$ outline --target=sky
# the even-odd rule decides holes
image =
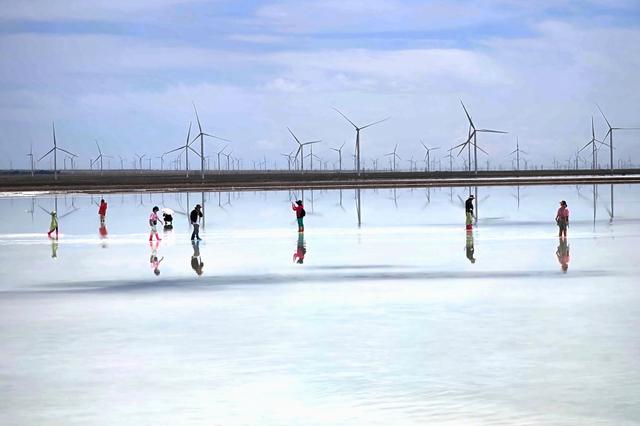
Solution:
[[[19,2],[0,0],[0,168],[27,168],[30,145],[38,158],[52,147],[51,124],[55,122],[58,145],[81,156],[76,164],[85,168],[97,154],[96,139],[105,154],[113,156],[112,167],[119,167],[118,155],[131,160],[136,153],[154,157],[184,144],[190,121],[196,123],[192,102],[197,106],[204,131],[232,140],[228,149],[248,167],[264,157],[284,168],[287,161],[280,155],[298,148],[286,128],[290,127],[302,141],[321,139],[314,152],[332,167],[339,157],[330,148],[345,144],[343,161],[346,165],[354,149],[355,129],[332,108],[338,108],[359,126],[390,116],[389,120],[361,132],[362,156],[368,168],[376,157],[382,166],[397,143],[403,167],[409,167],[408,159],[422,160],[425,152],[420,143],[441,148],[433,158],[442,158],[450,147],[465,141],[469,125],[459,100],[465,103],[477,127],[504,130],[509,134],[480,134],[477,144],[490,154],[478,162],[509,167],[517,138],[530,164],[551,164],[554,158],[563,164],[590,140],[592,116],[597,139],[604,137],[607,127],[595,104],[599,104],[614,127],[640,126],[640,2],[629,0],[562,0],[527,2],[512,0],[447,1],[355,0],[296,1],[154,0],[32,0]],[[614,133],[615,158],[640,163],[640,130]],[[222,141],[208,140],[204,154],[213,155],[225,145]],[[607,166],[609,153],[603,146],[600,156],[601,166]],[[590,163],[591,155],[584,150],[584,159]],[[38,164],[48,168],[47,159]]]

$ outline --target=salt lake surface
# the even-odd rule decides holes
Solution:
[[[289,199],[302,197],[302,193],[274,192],[109,195],[106,227],[101,227],[96,213],[99,196],[77,195],[0,197],[0,425],[202,424],[321,425],[329,424],[460,425],[489,424],[628,425],[640,422],[640,186],[616,185],[613,204],[610,185],[478,188],[478,224],[470,235],[464,229],[464,203],[468,189],[304,191],[306,233],[299,237]],[[149,245],[147,219],[153,205],[176,210],[173,231],[161,233],[162,243]],[[205,222],[200,245],[191,244],[186,213],[197,203],[204,204]],[[567,243],[558,240],[554,217],[560,199],[567,199],[572,217]],[[47,240],[48,212],[56,207],[60,218],[60,240]],[[158,256],[157,276],[150,257]]]

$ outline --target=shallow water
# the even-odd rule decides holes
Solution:
[[[640,186],[616,186],[612,210],[610,186],[478,188],[478,223],[473,233],[465,233],[462,202],[469,190],[455,189],[360,191],[321,191],[305,191],[306,233],[299,239],[289,201],[302,193],[220,193],[121,195],[108,197],[107,235],[98,228],[96,196],[58,196],[61,235],[59,241],[47,241],[48,212],[57,205],[53,197],[0,198],[5,219],[0,225],[0,424],[511,424],[638,424],[640,420],[640,291],[638,287],[640,272]],[[205,205],[204,241],[193,247],[186,217],[177,212],[172,232],[162,233],[163,242],[149,246],[146,220],[153,204],[185,212],[197,202]],[[573,215],[566,244],[558,240],[553,220],[559,199],[566,199]],[[192,267],[193,254],[199,252],[202,274]],[[157,276],[149,259],[154,253],[160,261]],[[294,255],[304,255],[303,263],[294,263]]]

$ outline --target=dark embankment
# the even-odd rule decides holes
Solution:
[[[640,183],[640,169],[623,169],[612,172],[605,170],[547,170],[507,171],[451,172],[365,172],[358,176],[355,172],[317,171],[294,172],[280,171],[251,171],[207,172],[203,180],[199,173],[192,173],[187,178],[184,172],[164,171],[110,170],[105,172],[81,170],[59,172],[56,180],[52,171],[39,171],[33,176],[27,171],[0,172],[0,192],[13,192],[45,191],[104,192],[208,190],[212,191],[270,190],[305,188],[425,187],[430,186],[496,186],[566,184]]]

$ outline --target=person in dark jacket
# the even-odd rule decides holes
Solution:
[[[473,203],[474,199],[474,195],[469,195],[469,197],[466,201],[465,204],[466,224],[466,228],[467,230],[471,230],[473,226],[473,221],[475,217],[474,214],[474,207]]]
[[[292,203],[292,209],[294,212],[295,210],[298,227],[298,232],[304,232],[304,226],[303,219],[306,214],[301,200],[298,200],[294,203],[296,204]]]
[[[190,221],[193,227],[193,231],[191,236],[191,240],[197,239],[199,242],[201,239],[199,236],[200,219],[203,217],[202,209],[200,204],[197,204],[190,214]]]

